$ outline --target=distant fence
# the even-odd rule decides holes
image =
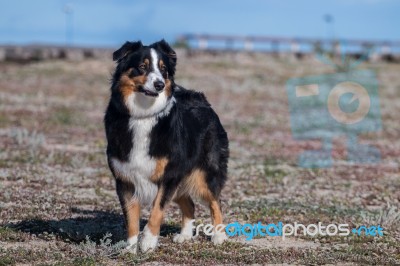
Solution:
[[[329,50],[335,53],[344,53],[357,56],[370,52],[375,56],[388,61],[400,59],[400,41],[385,41],[365,40],[343,39],[335,40],[311,38],[289,38],[285,37],[253,36],[223,35],[197,34],[185,34],[177,37],[177,42],[188,47],[190,50],[216,51],[254,51],[276,53],[291,53],[299,55],[310,54],[319,51],[325,51]]]
[[[313,54],[319,51],[328,51],[338,54],[346,54],[355,57],[360,57],[368,54],[367,60],[371,59],[376,60],[382,60],[390,62],[400,62],[400,41],[349,40],[333,40],[309,38],[294,38],[259,36],[212,35],[207,34],[185,34],[177,37],[176,44],[187,49],[189,53],[205,51],[216,52],[238,51],[257,52],[266,52],[281,55],[293,54],[299,59]],[[113,49],[109,48],[75,47],[40,45],[26,45],[22,46],[4,45],[0,47],[0,62],[25,62],[49,60],[54,59],[75,60],[75,61],[93,58],[102,59],[111,59]]]
[[[21,63],[35,61],[39,61],[55,59],[76,60],[80,60],[92,58],[111,58],[112,49],[102,48],[94,48],[72,47],[55,46],[37,45],[17,46],[9,45],[4,46],[0,46],[0,62],[19,62]]]

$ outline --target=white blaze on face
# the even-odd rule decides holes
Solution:
[[[154,82],[157,81],[162,81],[164,84],[165,82],[158,65],[159,59],[156,51],[152,48],[150,50],[152,66],[153,70],[148,74],[146,83],[144,85],[146,89],[156,92],[156,90],[154,87]]]
[[[169,99],[164,89],[156,97],[152,97],[148,96],[142,93],[133,93],[127,97],[126,101],[126,105],[129,110],[132,117],[137,118],[151,117],[163,111],[167,114],[172,107],[174,102],[175,101],[173,97]],[[161,81],[164,83],[166,82],[161,73],[158,65],[159,59],[157,53],[155,49],[151,48],[150,53],[151,55],[152,71],[148,74],[146,83],[144,85],[145,89],[155,92],[157,92],[154,86],[154,81]]]

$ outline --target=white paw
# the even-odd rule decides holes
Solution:
[[[221,232],[217,232],[212,236],[211,241],[212,241],[214,245],[219,245],[223,243],[224,241],[228,239],[225,233],[224,232],[220,233]]]
[[[152,251],[156,248],[158,241],[158,235],[153,235],[148,228],[147,225],[146,225],[143,231],[143,235],[141,240],[140,247],[142,252],[147,252]]]
[[[180,234],[175,235],[173,239],[173,242],[178,243],[182,243],[188,240],[191,240],[193,235],[193,230],[194,228],[193,223],[196,221],[193,219],[191,219],[184,224],[181,230]]]
[[[173,239],[173,242],[178,243],[182,243],[184,242],[192,239],[192,235],[186,234],[180,233],[182,234],[176,234]]]
[[[134,236],[129,238],[128,237],[127,243],[128,241],[128,245],[125,249],[129,252],[135,254],[137,254],[138,244],[137,246],[138,240],[138,236]]]

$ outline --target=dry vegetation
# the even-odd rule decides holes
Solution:
[[[90,60],[79,62],[51,61],[22,65],[4,63],[0,67],[0,265],[26,264],[57,265],[91,265],[158,264],[235,264],[262,263],[329,264],[400,264],[400,176],[399,172],[400,156],[400,65],[379,63],[362,64],[360,68],[370,68],[377,72],[380,83],[380,90],[383,131],[365,136],[364,140],[377,146],[382,152],[382,163],[374,165],[348,165],[345,160],[344,139],[335,140],[334,157],[336,161],[334,167],[327,169],[305,169],[297,167],[296,160],[299,151],[318,145],[314,142],[297,142],[291,136],[285,81],[291,77],[332,72],[331,68],[316,60],[308,59],[299,61],[289,58],[276,58],[261,54],[235,54],[186,56],[181,50],[176,82],[186,87],[204,91],[219,115],[230,137],[231,157],[229,165],[229,180],[223,192],[222,202],[227,222],[301,222],[305,224],[321,222],[348,223],[355,226],[363,224],[381,224],[385,230],[385,237],[291,237],[284,241],[277,237],[259,238],[249,242],[237,237],[216,249],[204,236],[187,244],[172,244],[172,235],[179,230],[179,212],[176,205],[170,205],[163,227],[160,247],[154,253],[134,255],[122,251],[124,236],[123,221],[112,178],[106,164],[105,151],[106,146],[102,120],[109,92],[109,78],[114,64],[109,60]],[[209,222],[209,213],[200,205],[196,210],[197,222]],[[143,227],[147,218],[145,210],[142,222]]]

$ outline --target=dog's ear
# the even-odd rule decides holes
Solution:
[[[141,41],[135,42],[129,42],[127,41],[124,45],[113,53],[113,59],[114,61],[118,61],[120,60],[130,53],[138,50],[143,47]]]
[[[169,58],[170,65],[169,72],[170,75],[173,76],[175,75],[175,69],[177,62],[177,57],[176,53],[164,39],[162,39],[162,40],[158,42],[153,44],[155,47]]]
[[[169,57],[172,58],[177,58],[176,53],[164,39],[163,39],[157,43],[160,50],[164,53]]]
[[[160,51],[165,54],[175,63],[176,63],[177,57],[176,53],[164,39],[156,43],[157,46]]]

